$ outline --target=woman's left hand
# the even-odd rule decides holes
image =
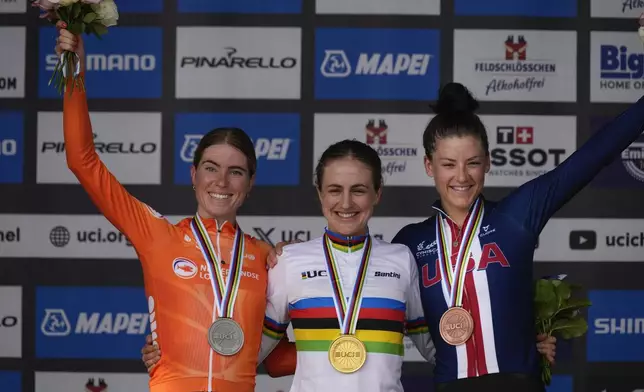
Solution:
[[[538,340],[537,347],[538,351],[547,358],[551,365],[555,365],[556,345],[556,339],[554,336],[550,336],[543,334],[537,335],[537,342]]]

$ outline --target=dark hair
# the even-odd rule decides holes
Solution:
[[[255,174],[257,165],[257,160],[253,143],[249,136],[241,128],[229,127],[223,127],[214,129],[205,134],[200,141],[194,153],[193,166],[198,167],[205,149],[211,146],[221,144],[226,144],[236,148],[246,156],[250,178]]]
[[[478,109],[479,105],[465,86],[459,83],[454,82],[450,82],[441,89],[436,104],[432,107],[436,115],[427,126],[423,135],[423,146],[427,157],[431,157],[436,147],[436,143],[438,139],[455,136],[459,137],[468,136],[478,137],[487,156],[489,153],[489,144],[486,130],[480,119],[474,112]]]
[[[370,168],[372,175],[372,179],[374,188],[377,192],[383,184],[382,173],[382,162],[377,152],[370,146],[355,139],[351,140],[347,139],[335,143],[330,146],[324,151],[319,160],[315,170],[315,183],[318,189],[321,190],[323,175],[325,166],[333,160],[349,157],[358,160]]]

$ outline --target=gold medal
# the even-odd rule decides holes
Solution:
[[[341,335],[332,342],[329,349],[329,360],[334,369],[342,373],[353,373],[357,371],[363,366],[366,361],[366,356],[367,352],[364,343],[353,335]]]

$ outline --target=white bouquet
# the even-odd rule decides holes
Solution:
[[[119,17],[117,7],[113,0],[34,0],[31,5],[38,8],[42,11],[40,17],[49,20],[53,25],[60,21],[65,22],[67,30],[76,35],[84,34],[93,34],[99,38],[108,32],[108,27],[116,25]],[[84,92],[84,82],[80,72],[80,61],[74,53],[64,51],[56,65],[49,83],[53,82],[59,93],[63,91],[69,80],[74,80],[70,93],[77,87]]]

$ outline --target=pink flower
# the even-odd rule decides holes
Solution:
[[[44,11],[49,11],[55,9],[58,4],[60,0],[37,0],[32,3],[32,7],[37,7]]]
[[[32,3],[33,7],[39,8],[42,12],[39,17],[42,19],[46,19],[52,22],[58,20],[56,13],[56,8],[58,8],[58,2],[61,0],[37,0]]]

